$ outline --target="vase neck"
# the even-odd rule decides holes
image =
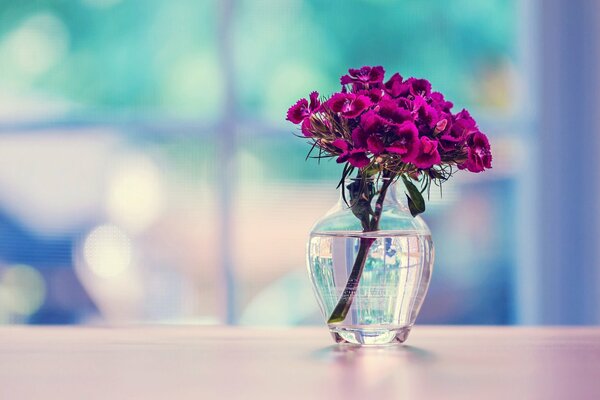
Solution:
[[[391,206],[405,208],[404,202],[400,200],[399,191],[403,187],[398,179],[389,180],[389,178],[382,179],[368,179],[364,180],[356,179],[346,179],[344,182],[345,193],[340,193],[340,197],[339,201],[341,205],[346,206],[351,203],[352,199],[355,199],[362,194],[364,196],[370,193],[373,207],[383,192],[383,207],[389,207]]]

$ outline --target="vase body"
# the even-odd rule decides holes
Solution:
[[[342,320],[327,323],[335,342],[368,345],[380,345],[405,341],[415,321],[427,291],[431,277],[434,258],[434,248],[429,229],[420,217],[414,218],[404,203],[399,200],[397,184],[393,182],[385,194],[378,229],[367,232],[343,198],[322,218],[312,228],[307,249],[308,270],[315,294],[324,318],[327,322],[341,301],[345,302],[347,311]],[[369,249],[363,253],[364,263],[358,279],[352,274],[361,246]],[[359,282],[351,295],[347,292],[349,279]],[[373,200],[372,210],[376,209],[377,195]],[[376,181],[372,184],[379,190],[381,182]]]

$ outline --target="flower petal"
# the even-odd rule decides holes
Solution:
[[[316,91],[312,91],[314,92],[311,92],[309,97],[310,99],[309,110],[311,113],[315,112],[319,110],[321,104],[319,98],[319,93]]]
[[[360,150],[353,150],[349,153],[348,162],[352,165],[358,168],[362,168],[370,164],[370,161],[365,152],[366,151]]]
[[[412,114],[407,110],[403,108],[399,107],[395,100],[388,99],[384,99],[379,102],[379,107],[378,114],[387,119],[396,123],[400,123],[413,120]]]
[[[295,124],[299,124],[309,115],[308,106],[308,101],[305,98],[298,100],[298,102],[288,109],[287,114],[287,120]]]
[[[372,136],[367,139],[367,149],[372,153],[375,155],[379,155],[385,151],[385,147],[383,142],[381,138],[378,136]]]
[[[417,167],[423,169],[427,169],[441,162],[441,157],[437,149],[438,141],[430,139],[424,136],[420,138],[420,142],[421,148],[420,152],[416,158],[411,162]]]
[[[492,156],[488,138],[481,132],[477,131],[468,138],[468,144],[467,161],[461,166],[466,168],[471,172],[478,173],[491,168]]]
[[[386,91],[391,97],[395,98],[400,96],[402,92],[402,77],[399,73],[395,73],[385,84],[384,86]]]
[[[305,137],[312,137],[314,136],[312,132],[311,131],[312,126],[311,122],[310,117],[309,118],[305,118],[302,122],[301,127],[301,131]]]
[[[346,140],[342,139],[337,139],[330,143],[333,145],[333,146],[343,151],[348,151],[348,150],[350,147],[350,145]]]
[[[351,104],[351,110],[345,114],[346,117],[351,118],[355,117],[359,115],[372,104],[370,98],[364,95],[358,95],[355,99]]]

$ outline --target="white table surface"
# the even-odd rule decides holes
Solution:
[[[415,327],[405,345],[375,348],[340,347],[334,344],[325,328],[265,329],[184,326],[178,327],[95,328],[77,327],[0,327],[0,400],[38,399],[197,399],[436,399],[600,399],[600,328]]]

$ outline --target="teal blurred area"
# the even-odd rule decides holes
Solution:
[[[459,108],[468,107],[492,142],[494,169],[479,176],[459,175],[442,193],[432,192],[427,217],[437,249],[434,278],[419,323],[513,324],[537,322],[527,312],[537,300],[522,290],[536,279],[528,274],[536,254],[528,211],[534,195],[525,172],[536,169],[536,159],[526,154],[536,136],[536,110],[532,100],[535,35],[527,29],[533,17],[524,2],[513,0],[404,1],[378,0],[332,1],[304,0],[176,0],[40,0],[27,2],[0,1],[0,323],[78,324],[143,322],[268,325],[293,325],[321,323],[305,270],[304,249],[310,225],[334,204],[341,168],[334,162],[305,161],[308,145],[294,136],[295,128],[285,121],[285,112],[292,103],[316,89],[325,95],[338,90],[339,78],[349,67],[384,65],[389,74],[398,71],[404,76],[426,77]]]
[[[277,125],[282,121],[281,112],[310,88],[318,88],[325,93],[337,90],[339,76],[349,65],[380,64],[406,75],[426,76],[459,105],[477,106],[486,109],[507,112],[512,96],[508,91],[514,70],[515,38],[515,1],[461,1],[458,7],[448,7],[440,0],[425,3],[410,1],[400,6],[390,1],[323,2],[319,1],[240,1],[231,2],[179,0],[171,2],[151,0],[113,0],[45,1],[1,3],[0,30],[2,37],[0,82],[7,102],[45,101],[70,116],[181,118],[212,122],[231,110],[224,109],[227,87],[233,85],[236,105],[241,116]],[[220,23],[225,13],[228,20],[224,29]],[[232,63],[224,69],[222,62]]]

